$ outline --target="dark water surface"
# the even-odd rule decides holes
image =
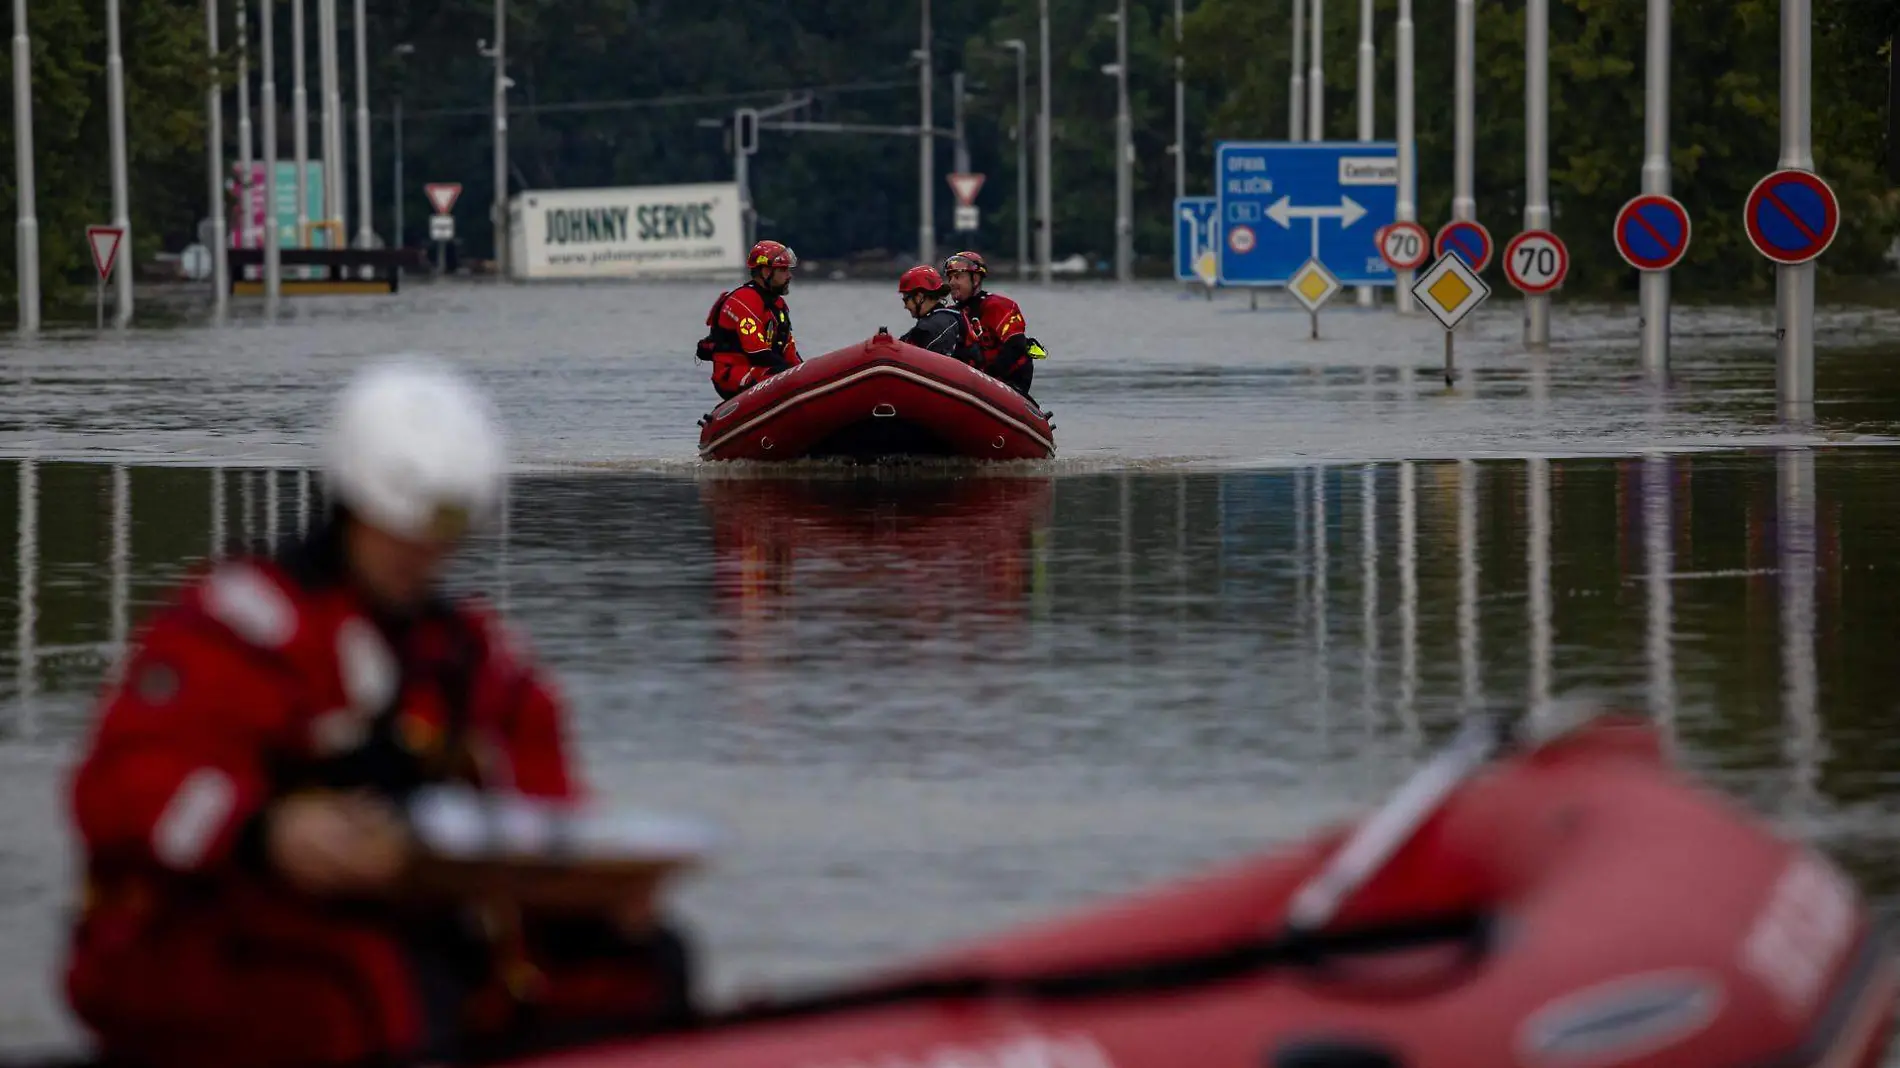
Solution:
[[[711,815],[737,832],[732,853],[687,889],[681,904],[711,954],[715,985],[829,975],[1254,850],[1356,811],[1396,783],[1471,708],[1586,697],[1641,710],[1665,725],[1682,759],[1767,816],[1840,856],[1892,912],[1900,902],[1900,705],[1894,687],[1900,636],[1900,452],[1866,447],[1805,447],[1628,456],[1391,462],[1253,470],[984,475],[541,473],[514,482],[505,529],[474,544],[457,578],[503,601],[564,685],[589,776],[614,798]],[[304,471],[40,461],[0,462],[0,529],[17,537],[0,570],[0,788],[10,818],[0,831],[0,1040],[66,1035],[51,983],[71,889],[62,778],[117,644],[181,574],[223,542],[289,534],[322,505]]]

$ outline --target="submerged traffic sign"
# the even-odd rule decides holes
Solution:
[[[122,228],[111,226],[93,225],[87,227],[86,234],[95,267],[101,281],[108,279],[114,267],[124,233]]]
[[[1318,260],[1343,285],[1392,285],[1395,279],[1374,238],[1378,228],[1395,220],[1398,188],[1396,144],[1388,142],[1221,142],[1216,149],[1216,170],[1220,241],[1217,247],[1218,282],[1225,285],[1278,286],[1287,284],[1308,260]]]
[[[425,185],[426,196],[438,214],[448,215],[463,189],[460,183],[429,183]]]
[[[1691,232],[1689,215],[1681,203],[1672,197],[1661,194],[1644,194],[1633,198],[1621,208],[1614,223],[1614,236],[1619,254],[1631,265],[1643,270],[1666,270],[1679,263],[1686,254]]]
[[[1385,262],[1395,270],[1415,270],[1427,263],[1431,257],[1431,239],[1424,227],[1413,221],[1399,221],[1382,228],[1378,233],[1377,242]]]
[[[1319,260],[1308,261],[1298,269],[1286,287],[1298,302],[1310,312],[1315,313],[1342,288],[1341,283]]]
[[[1547,293],[1561,285],[1567,274],[1569,263],[1567,247],[1554,233],[1544,230],[1529,230],[1519,234],[1508,243],[1504,253],[1504,269],[1511,284],[1524,293],[1534,295]]]
[[[1481,273],[1488,267],[1494,252],[1494,244],[1487,228],[1474,220],[1454,220],[1441,227],[1434,242],[1434,254],[1441,257],[1449,252],[1459,255],[1475,271]]]
[[[1838,232],[1840,217],[1838,201],[1830,186],[1813,172],[1797,169],[1781,169],[1762,178],[1751,191],[1745,206],[1745,224],[1750,241],[1763,256],[1779,264],[1794,265],[1813,260],[1829,247]]]
[[[1219,218],[1217,198],[1212,196],[1180,197],[1175,202],[1175,273],[1177,280],[1184,282],[1200,281],[1212,286],[1216,281],[1219,237],[1217,232]]]
[[[1412,290],[1413,295],[1441,324],[1448,332],[1456,329],[1460,322],[1488,298],[1492,291],[1459,252],[1446,252],[1419,277]]]
[[[982,173],[949,173],[946,178],[960,206],[972,206],[987,176]]]

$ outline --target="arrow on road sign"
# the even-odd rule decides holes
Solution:
[[[99,278],[103,281],[109,278],[113,269],[124,233],[123,228],[93,225],[87,228],[86,235]]]
[[[984,182],[987,175],[980,173],[952,173],[945,176],[961,206],[971,206]]]
[[[1350,227],[1367,213],[1361,205],[1349,197],[1342,196],[1340,204],[1329,206],[1291,206],[1291,195],[1282,197],[1266,209],[1267,216],[1283,227],[1290,229],[1294,218],[1318,219],[1323,218],[1339,218],[1343,227]]]
[[[448,215],[462,190],[461,183],[429,183],[424,186],[426,194],[437,214]]]

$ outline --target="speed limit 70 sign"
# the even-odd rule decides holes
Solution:
[[[1555,234],[1545,230],[1530,230],[1519,234],[1510,241],[1505,250],[1504,266],[1509,282],[1524,293],[1534,295],[1547,293],[1561,285],[1568,272],[1569,262],[1567,248]]]
[[[1396,271],[1416,270],[1430,259],[1431,247],[1429,234],[1422,226],[1414,222],[1400,221],[1381,228],[1375,236],[1382,258]]]

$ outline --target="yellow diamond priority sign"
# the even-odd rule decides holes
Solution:
[[[1448,251],[1423,272],[1412,288],[1413,297],[1448,330],[1455,330],[1459,323],[1490,296],[1491,291],[1482,279],[1456,252]]]
[[[1305,262],[1288,281],[1287,287],[1297,301],[1311,313],[1315,313],[1342,288],[1342,283],[1316,258]]]

